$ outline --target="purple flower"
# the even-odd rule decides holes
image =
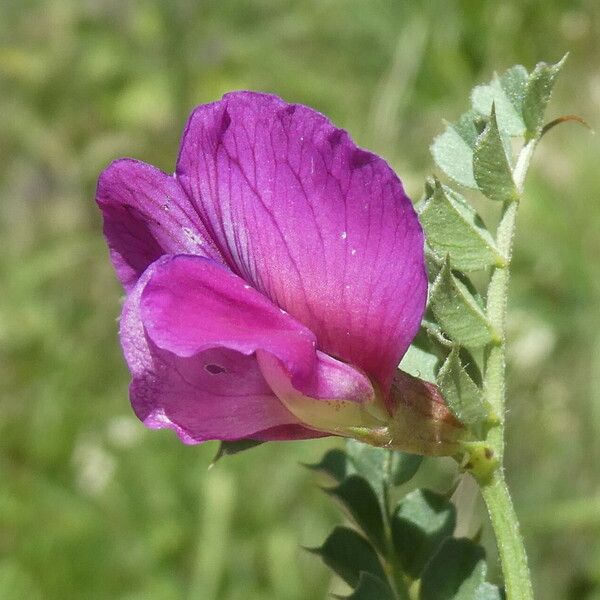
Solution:
[[[136,414],[149,428],[173,428],[184,442],[244,439],[266,440],[308,438],[336,434],[423,453],[440,454],[451,452],[462,427],[448,412],[435,387],[396,370],[418,329],[425,307],[427,290],[422,229],[399,180],[384,160],[356,146],[346,132],[333,126],[326,117],[305,106],[291,105],[274,96],[248,92],[236,92],[194,110],[185,128],[174,176],[132,159],[115,160],[100,176],[97,195],[112,260],[127,293],[119,329],[123,350],[132,375],[130,398]]]

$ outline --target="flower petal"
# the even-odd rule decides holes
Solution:
[[[200,352],[215,348],[226,348],[247,355],[253,354],[257,349],[264,349],[278,357],[292,376],[296,385],[303,388],[314,385],[316,355],[314,334],[229,270],[208,259],[186,255],[167,257],[156,267],[142,294],[140,306],[142,320],[149,336],[157,346],[181,357],[192,357]]]
[[[164,254],[191,253],[220,260],[219,254],[208,237],[198,215],[176,179],[145,163],[129,159],[120,159],[110,164],[101,174],[98,183],[96,198],[104,216],[104,231],[118,276],[127,290],[131,288],[148,265]]]
[[[357,147],[345,132],[334,127],[325,117],[307,107],[287,104],[274,96],[239,91],[225,96],[220,102],[197,107],[186,126],[177,166],[177,178],[197,209],[229,267],[316,334],[319,349],[361,368],[387,392],[397,365],[417,331],[425,307],[427,282],[424,265],[423,235],[415,213],[397,177],[384,160]]]
[[[318,437],[323,434],[302,427],[298,420],[284,407],[265,382],[255,358],[230,349],[217,347],[202,351],[195,355],[182,357],[156,346],[146,333],[141,318],[140,303],[145,287],[163,264],[171,259],[161,259],[149,267],[128,296],[123,309],[120,332],[124,353],[133,377],[130,389],[130,397],[136,414],[149,428],[169,428],[175,430],[184,443],[195,443],[210,439],[233,440],[249,437],[262,440]]]
[[[325,405],[337,400],[356,405],[373,399],[373,390],[366,376],[351,367],[315,350],[315,339],[312,333],[227,269],[211,260],[195,256],[165,256],[149,267],[128,297],[123,311],[121,337],[125,355],[134,378],[131,388],[132,403],[139,417],[150,427],[171,427],[187,442],[209,439],[291,439],[321,436],[314,427],[293,415],[273,392],[255,356],[260,351],[278,363],[280,380],[290,389],[299,388],[310,402]]]

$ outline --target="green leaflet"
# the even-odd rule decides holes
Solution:
[[[351,475],[334,488],[326,490],[328,494],[340,501],[343,506],[355,523],[382,554],[386,553],[386,548],[382,510],[377,497],[366,479],[358,475]]]
[[[402,485],[410,480],[417,472],[423,460],[424,456],[395,451],[391,455],[391,482],[396,486]]]
[[[383,495],[385,472],[385,463],[389,451],[382,448],[371,446],[350,438],[346,440],[346,450],[349,461],[352,466],[353,471],[361,475],[369,482],[383,507],[384,503]]]
[[[325,475],[340,486],[326,491],[335,496],[343,495],[338,499],[343,502],[347,491],[351,489],[355,491],[361,484],[356,484],[355,479],[362,479],[365,484],[369,486],[369,490],[364,492],[365,496],[371,493],[375,495],[383,507],[383,495],[384,479],[388,477],[394,485],[401,485],[413,477],[421,464],[423,457],[419,455],[415,455],[371,446],[349,438],[346,442],[346,451],[336,448],[328,450],[319,463],[311,464],[304,464],[306,468]],[[345,485],[348,480],[352,480],[353,484]],[[347,506],[349,512],[351,507]]]
[[[478,133],[474,123],[475,114],[472,110],[461,116],[457,123],[447,123],[445,131],[435,139],[430,149],[436,163],[447,175],[458,183],[466,187],[476,189],[477,185],[473,173],[473,151]]]
[[[402,360],[399,366],[401,370],[409,374],[435,384],[437,366],[439,361],[438,357],[422,349],[415,345],[411,345]]]
[[[472,92],[471,99],[474,110],[485,117],[489,117],[493,105],[495,105],[499,128],[510,136],[520,136],[525,133],[526,127],[523,116],[523,102],[528,76],[527,70],[520,64],[509,69],[501,76],[495,75],[492,81],[488,84],[475,87]]]
[[[404,571],[415,579],[419,577],[428,561],[445,539],[451,536],[456,524],[456,509],[445,497],[430,491],[419,489],[407,495],[398,505],[392,519],[392,532],[395,549]]]
[[[354,588],[358,586],[360,578],[362,572],[370,573],[382,581],[386,581],[385,573],[377,554],[369,542],[362,536],[352,529],[338,526],[332,532],[320,548],[309,549],[309,551],[320,556],[326,564],[342,578],[349,585]]]
[[[421,464],[423,457],[416,455],[370,446],[352,439],[346,439],[346,445],[347,453],[354,470],[365,478],[371,485],[383,504],[383,492],[384,480],[389,476],[394,485],[401,485],[413,477]]]
[[[505,258],[500,254],[492,237],[476,212],[461,195],[443,185],[436,179],[433,194],[421,205],[420,220],[425,231],[428,245],[442,258],[447,254],[450,259],[450,263],[453,268],[465,271],[473,271],[483,269],[493,265],[500,266],[505,264]]]
[[[438,384],[448,406],[453,413],[461,422],[470,427],[476,427],[481,425],[489,418],[489,411],[484,400],[482,392],[462,366],[459,357],[459,350],[455,347],[451,351],[439,372],[437,378]]]
[[[553,88],[557,77],[568,55],[565,55],[558,63],[551,65],[544,63],[540,63],[536,66],[527,83],[523,105],[523,116],[527,131],[527,138],[532,139],[540,136],[542,130],[545,110],[550,99]]]
[[[481,192],[490,199],[503,202],[518,199],[518,195],[513,178],[511,169],[500,134],[496,117],[495,106],[493,106],[489,121],[483,133],[479,136],[475,145],[473,160],[473,167],[474,177]]]
[[[465,538],[447,538],[427,566],[422,576],[420,600],[475,600],[484,583],[486,572],[485,553],[482,547]]]
[[[498,334],[494,331],[482,309],[465,285],[453,275],[448,261],[447,260],[431,288],[430,305],[435,316],[442,328],[454,342],[468,347],[477,348],[499,339]]]
[[[304,466],[314,471],[322,473],[326,475],[335,482],[340,483],[344,480],[346,476],[350,474],[353,470],[349,464],[347,455],[344,451],[336,448],[328,450],[319,463],[311,464],[305,464]]]

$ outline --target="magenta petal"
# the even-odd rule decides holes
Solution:
[[[192,115],[185,130],[177,166],[177,178],[193,202],[225,260],[232,269],[316,334],[320,349],[364,370],[387,393],[396,367],[418,329],[425,305],[427,281],[424,267],[423,236],[417,217],[396,175],[382,159],[357,147],[346,132],[336,128],[323,116],[307,107],[287,104],[275,96],[244,92],[228,94],[220,102],[198,107]]]
[[[259,439],[292,439],[314,437],[322,435],[302,427],[294,416],[284,407],[265,382],[255,358],[230,349],[217,347],[201,351],[195,355],[182,357],[156,346],[146,333],[141,319],[140,300],[147,284],[166,262],[172,263],[172,259],[162,259],[148,268],[129,295],[124,305],[121,323],[121,340],[125,356],[133,376],[130,392],[132,404],[137,415],[150,428],[172,428],[185,443],[195,443],[210,439],[233,440],[247,437]]]
[[[315,338],[311,331],[299,323],[236,275],[213,261],[195,256],[175,256],[163,259],[157,266],[142,295],[140,308],[143,323],[149,336],[157,346],[181,357],[191,357],[210,348],[226,348],[248,355],[260,349],[270,352],[281,360],[297,385],[303,388],[313,385],[316,359]]]
[[[132,401],[137,413],[147,426],[153,428],[173,427],[184,442],[192,443],[209,439],[227,440],[254,437],[260,432],[298,423],[297,419],[284,408],[265,382],[254,358],[226,349],[209,350],[191,358],[183,358],[155,349],[153,359],[154,364],[152,375],[134,379],[131,388]],[[145,412],[140,410],[141,405],[151,410]],[[160,363],[160,371],[155,369]]]
[[[164,254],[191,253],[219,260],[219,254],[212,244],[194,208],[176,179],[149,165],[130,159],[122,159],[114,162],[105,169],[100,176],[97,189],[96,198],[104,216],[104,231],[118,276],[127,289],[131,288],[148,265]]]

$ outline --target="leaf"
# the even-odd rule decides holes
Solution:
[[[470,427],[481,425],[487,420],[489,413],[481,391],[461,365],[458,348],[454,347],[438,373],[437,382],[449,408],[459,421]]]
[[[362,477],[358,475],[350,475],[341,484],[334,488],[325,491],[340,501],[358,527],[362,530],[367,537],[383,555],[386,551],[383,518],[378,498],[369,483]]]
[[[498,588],[498,587],[487,582],[485,582],[478,587],[473,600],[505,600],[505,595],[502,590]]]
[[[494,331],[482,309],[464,283],[458,280],[452,273],[447,260],[431,288],[431,293],[429,302],[434,315],[444,331],[455,342],[468,347],[477,348],[500,339],[499,335]]]
[[[475,145],[473,160],[473,167],[474,177],[481,192],[490,199],[503,202],[517,199],[518,195],[514,182],[510,165],[503,142],[500,135],[496,118],[495,107],[493,107],[488,123],[484,131],[478,138]]]
[[[430,382],[435,383],[436,371],[439,360],[438,357],[414,345],[411,345],[400,363],[399,368],[403,371],[413,376]]]
[[[323,473],[335,481],[340,483],[351,471],[347,455],[343,450],[337,448],[328,450],[319,463],[303,465],[307,468],[314,471]]]
[[[354,588],[358,586],[361,572],[370,573],[384,582],[386,578],[383,568],[375,551],[369,542],[362,536],[352,529],[338,526],[332,532],[321,547],[309,551],[320,556],[325,563],[347,583]]]
[[[409,481],[417,472],[424,458],[423,456],[397,451],[392,451],[392,460],[391,471],[392,483],[397,486],[401,485]]]
[[[391,450],[375,447],[357,441],[353,439],[346,439],[346,446],[347,453],[352,465],[358,474],[362,476],[370,483],[378,498],[382,501],[383,493],[385,463]]]
[[[510,136],[520,136],[524,134],[526,128],[523,117],[523,102],[528,76],[527,70],[521,64],[511,68],[498,78],[497,74],[489,84],[474,87],[471,97],[473,107],[475,111],[487,117],[491,114],[492,105],[495,104],[499,129]]]
[[[445,539],[452,535],[456,524],[456,514],[455,507],[444,497],[428,490],[419,489],[407,495],[399,504],[392,518],[392,534],[395,548],[403,568],[411,577],[418,578],[429,560]]]
[[[435,139],[430,149],[436,163],[442,171],[458,183],[468,188],[477,189],[477,185],[473,173],[473,151],[478,134],[474,122],[475,113],[469,111],[461,116],[457,123],[447,123],[445,131]]]
[[[357,473],[364,477],[370,483],[383,505],[383,488],[387,465],[385,461],[390,460],[389,471],[393,485],[400,485],[408,481],[414,476],[423,460],[422,456],[370,446],[349,438],[346,442],[347,453]]]
[[[348,596],[333,596],[341,600],[395,600],[395,596],[388,583],[368,573],[361,573],[358,585],[352,594]]]
[[[485,553],[482,547],[467,538],[447,538],[433,558],[427,565],[422,577],[420,600],[474,600],[484,581],[486,572]],[[489,591],[484,588],[484,592]]]
[[[244,439],[240,440],[234,441],[224,441],[220,442],[219,448],[216,454],[210,464],[211,467],[216,464],[219,460],[225,456],[233,455],[250,449],[264,443],[263,441]]]
[[[550,65],[543,63],[537,64],[529,79],[525,91],[525,96],[523,102],[523,114],[524,120],[527,130],[527,135],[530,139],[538,137],[541,133],[543,124],[545,111],[550,98],[557,77],[568,55],[565,55],[558,63]]]
[[[442,185],[437,179],[433,194],[424,204],[419,216],[426,235],[427,242],[432,249],[442,257],[448,254],[452,267],[464,271],[471,271],[483,269],[493,265],[504,266],[506,261],[497,248],[494,240],[476,212],[461,195]]]

